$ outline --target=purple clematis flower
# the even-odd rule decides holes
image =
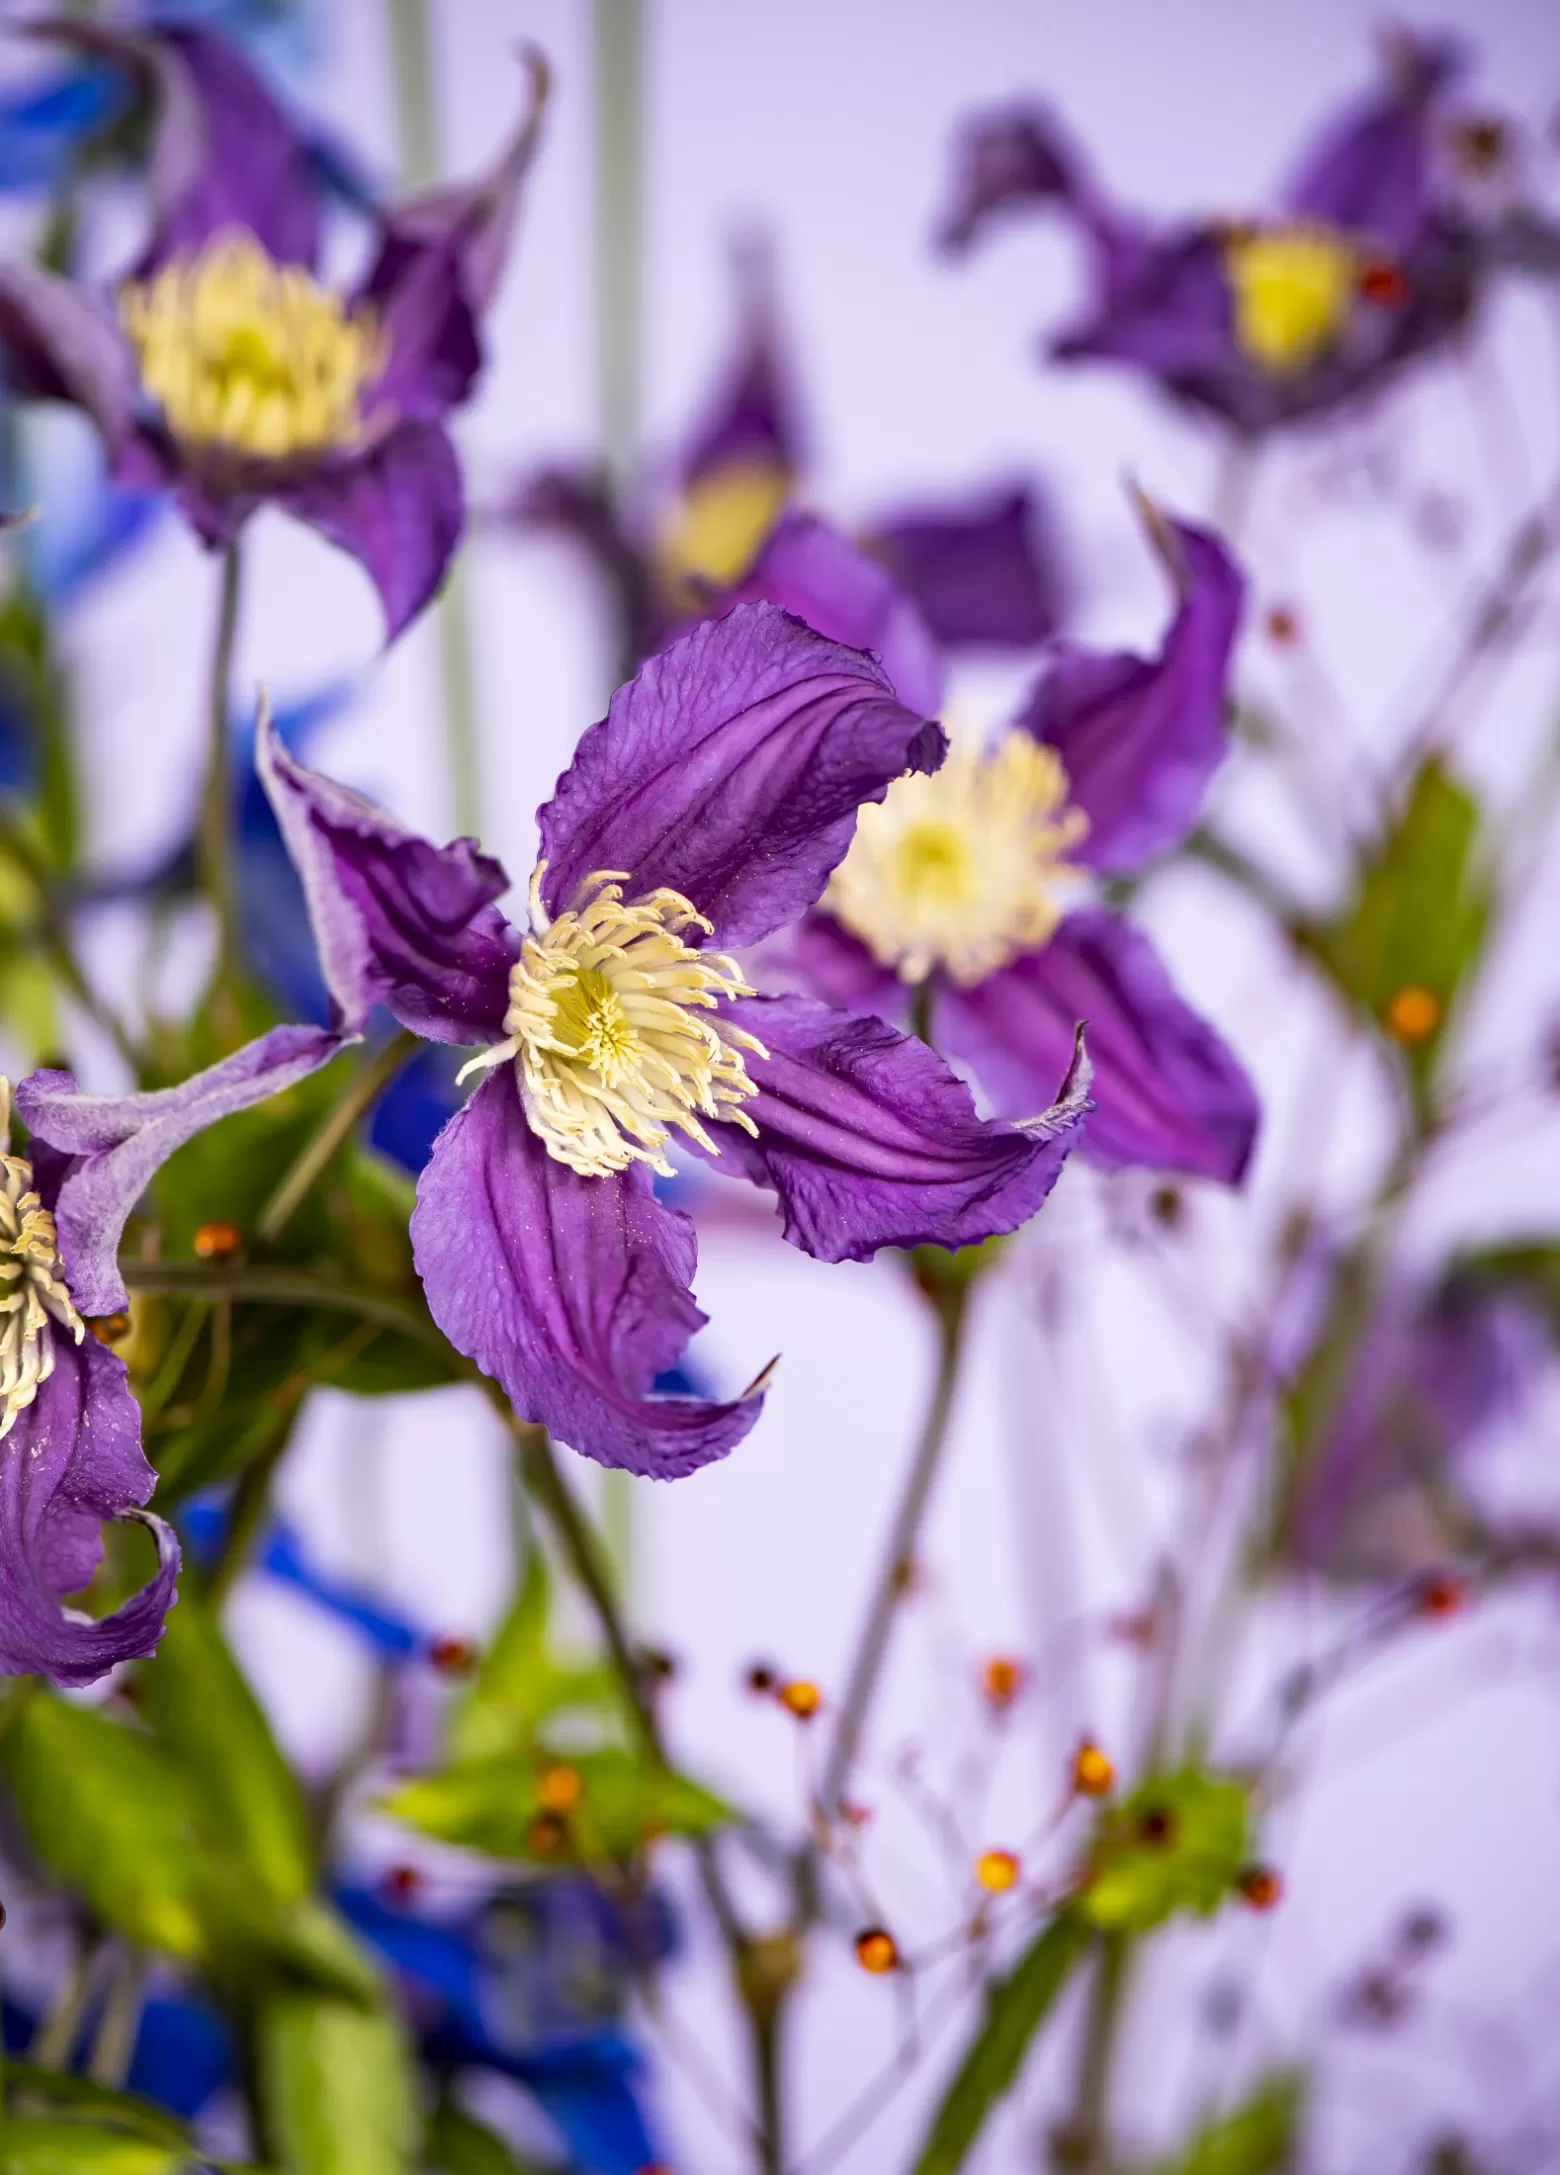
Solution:
[[[1086,1110],[1086,1062],[1066,1063],[1062,1099],[1022,1124],[982,1122],[966,1088],[927,1046],[883,1023],[801,997],[758,995],[732,952],[796,921],[816,900],[851,843],[858,812],[904,773],[935,770],[947,746],[941,730],[901,704],[878,665],[761,603],[701,626],[646,664],[588,733],[540,816],[541,856],[530,884],[530,933],[511,932],[495,905],[507,875],[468,839],[440,849],[405,831],[360,797],[302,767],[263,723],[258,763],[309,903],[340,1028],[357,1031],[379,1000],[405,1025],[437,1041],[482,1046],[469,1067],[488,1076],[442,1133],[419,1183],[411,1239],[432,1314],[450,1341],[502,1385],[518,1412],[602,1463],[673,1478],[729,1451],[756,1421],[763,1380],[734,1402],[648,1394],[704,1320],[689,1291],[696,1255],[693,1226],[652,1191],[675,1134],[722,1168],[776,1192],[788,1238],[823,1260],[864,1259],[883,1246],[971,1244],[1025,1222],[1049,1193]]]
[[[1225,683],[1244,592],[1237,566],[1211,533],[1149,513],[1149,526],[1177,584],[1177,610],[1154,660],[1057,645],[1015,723],[990,748],[957,744],[942,770],[895,783],[881,806],[863,810],[856,841],[792,945],[791,964],[826,999],[893,1020],[932,1004],[936,1045],[973,1073],[1002,1112],[1037,1108],[1036,1087],[1062,1070],[1076,1020],[1088,1022],[1095,1105],[1083,1145],[1087,1158],[1107,1166],[1140,1165],[1238,1181],[1254,1144],[1259,1109],[1247,1076],[1221,1039],[1178,995],[1146,936],[1103,905],[1063,906],[1085,871],[1107,876],[1134,870],[1178,844],[1190,828],[1225,745]],[[755,570],[748,591],[802,612],[825,634],[876,648],[903,695],[928,673],[925,630],[911,640],[908,601],[842,537],[813,520],[793,516]]]
[[[1050,346],[1056,359],[1124,362],[1154,378],[1175,400],[1217,415],[1245,434],[1332,410],[1374,387],[1457,332],[1472,310],[1486,253],[1475,226],[1459,211],[1441,166],[1445,100],[1462,60],[1452,43],[1395,33],[1385,43],[1382,83],[1323,130],[1264,219],[1157,226],[1108,204],[1058,122],[1044,109],[1020,106],[978,117],[965,129],[942,243],[961,252],[995,222],[1037,205],[1058,205],[1080,228],[1092,262],[1094,297],[1080,321]]]
[[[279,504],[357,558],[377,587],[394,637],[434,593],[463,528],[461,471],[445,419],[468,394],[482,362],[478,325],[502,273],[522,183],[536,148],[547,81],[541,61],[529,52],[530,104],[521,127],[491,172],[477,183],[408,202],[380,216],[377,253],[360,291],[346,298],[317,279],[322,205],[306,139],[236,49],[210,30],[173,28],[138,34],[63,19],[42,26],[48,35],[118,62],[140,80],[158,115],[151,164],[155,231],[137,267],[117,288],[117,314],[84,288],[24,263],[0,268],[0,341],[18,391],[74,401],[96,420],[124,481],[170,487],[205,543],[226,544],[261,503]]]

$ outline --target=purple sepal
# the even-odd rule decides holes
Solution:
[[[851,1017],[805,996],[739,999],[726,1015],[762,1041],[770,1056],[748,1060],[758,1091],[743,1107],[758,1128],[757,1140],[727,1123],[710,1128],[722,1152],[714,1163],[776,1190],[787,1240],[825,1261],[864,1260],[884,1246],[941,1245],[956,1249],[1020,1227],[1045,1201],[1088,1112],[1089,1060],[1071,1044],[1025,1124],[981,1121],[969,1089],[926,1044],[874,1018]]]
[[[906,508],[875,525],[869,544],[916,606],[934,638],[945,647],[1033,647],[1053,635],[1061,615],[1062,584],[1053,527],[1029,485],[1001,486],[955,504]]]
[[[937,235],[940,248],[955,254],[968,249],[993,220],[1049,202],[1073,200],[1083,189],[1079,156],[1052,115],[1042,107],[1018,105],[973,116],[962,126],[955,151],[952,198]]]
[[[705,1318],[689,1293],[698,1249],[691,1219],[660,1204],[642,1165],[620,1175],[582,1177],[549,1155],[525,1119],[511,1069],[489,1077],[442,1132],[421,1178],[411,1228],[414,1256],[434,1319],[453,1345],[501,1385],[518,1415],[599,1462],[653,1478],[675,1478],[726,1454],[751,1429],[762,1407],[761,1395],[726,1403],[648,1394],[654,1378],[673,1365]]]
[[[1422,39],[1400,32],[1389,36],[1384,56],[1387,81],[1337,117],[1305,152],[1280,201],[1295,218],[1320,221],[1404,253],[1414,250],[1437,211],[1435,101],[1461,70],[1465,56],[1454,39]]]
[[[867,946],[830,914],[815,910],[776,944],[776,968],[787,980],[798,979],[804,987],[842,1010],[874,1015],[892,1023],[902,1023],[908,1009],[908,988],[894,970],[880,963]]]
[[[139,381],[133,355],[110,312],[89,292],[16,256],[0,266],[0,344],[4,347],[6,391],[24,398],[57,399],[77,404],[91,416],[112,454],[125,443],[131,428]]]
[[[436,421],[404,421],[368,451],[289,486],[277,494],[282,505],[360,562],[379,592],[386,619],[387,641],[394,639],[434,595],[459,542],[464,524],[464,493],[458,457],[445,429]]]
[[[741,323],[739,343],[677,468],[677,480],[684,491],[728,467],[745,464],[770,466],[786,475],[794,475],[804,463],[805,443],[788,362],[780,333],[767,250],[750,245],[739,254],[736,265]]]
[[[166,1523],[141,1511],[156,1482],[141,1447],[139,1408],[129,1389],[123,1361],[88,1334],[79,1345],[53,1323],[54,1369],[0,1444],[0,1673],[44,1675],[67,1687],[89,1684],[120,1662],[154,1652],[173,1598],[181,1560],[177,1540]],[[102,1557],[101,1522],[135,1516],[153,1532],[159,1564],[152,1580],[109,1617],[94,1621],[61,1605],[90,1582]]]
[[[936,1002],[936,1033],[954,1059],[970,1066],[999,1109],[1015,1115],[1036,1107],[1065,1062],[1077,1020],[1085,1021],[1094,1067],[1094,1110],[1085,1133],[1084,1154],[1097,1164],[1182,1171],[1234,1184],[1244,1175],[1261,1114],[1254,1088],[1226,1044],[1178,995],[1149,940],[1130,923],[1101,908],[1068,915],[1043,950],[1018,959],[971,990],[945,986]]]
[[[1178,577],[1181,599],[1156,659],[1098,653],[1062,644],[1040,677],[1017,723],[1057,751],[1068,774],[1070,803],[1088,815],[1090,830],[1074,851],[1074,858],[1105,873],[1131,869],[1178,844],[1190,828],[1226,746],[1226,679],[1244,598],[1244,579],[1225,547],[1211,532],[1182,523],[1164,523],[1164,543]]]
[[[727,601],[766,601],[779,606],[830,640],[877,657],[901,702],[918,713],[934,714],[943,700],[944,664],[937,645],[918,608],[884,566],[826,521],[808,513],[790,512],[779,521],[750,572]]]
[[[502,1038],[512,951],[508,924],[493,903],[510,887],[506,871],[467,838],[440,849],[404,829],[360,795],[306,768],[289,753],[268,714],[262,712],[257,731],[256,765],[305,893],[323,972],[339,1029],[360,1033],[376,1003],[384,1001],[402,1024],[436,1041],[488,1045]]]
[[[718,944],[743,945],[796,918],[814,902],[851,843],[859,804],[882,798],[892,780],[908,770],[935,771],[947,748],[942,730],[903,707],[873,660],[824,639],[772,605],[751,603],[695,628],[647,664],[613,699],[608,717],[585,732],[552,800],[539,812],[548,910],[560,911],[588,875],[609,868],[627,872],[630,895],[664,886],[680,892],[714,924]]]
[[[344,1047],[344,1037],[316,1027],[279,1026],[175,1087],[143,1093],[97,1095],[80,1093],[70,1072],[43,1070],[30,1075],[17,1089],[17,1106],[32,1133],[71,1159],[61,1179],[55,1213],[67,1281],[78,1309],[87,1316],[109,1315],[129,1304],[116,1257],[126,1218],[156,1172],[173,1153],[209,1125],[285,1090],[326,1064]]]

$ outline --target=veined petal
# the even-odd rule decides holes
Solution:
[[[582,1177],[549,1154],[525,1120],[512,1070],[489,1077],[445,1129],[421,1178],[411,1228],[414,1256],[434,1319],[454,1346],[500,1383],[521,1419],[542,1424],[562,1442],[602,1463],[656,1478],[675,1478],[727,1453],[752,1427],[763,1404],[760,1396],[728,1403],[647,1394],[656,1375],[673,1365],[705,1318],[690,1295],[697,1245],[691,1220],[659,1204],[642,1165],[612,1176]]]
[[[765,248],[746,246],[735,261],[740,321],[738,341],[677,465],[677,479],[684,490],[693,489],[715,475],[745,466],[765,467],[787,478],[795,475],[806,457],[806,438],[777,306],[769,254]]]
[[[113,453],[123,445],[130,431],[138,382],[134,357],[114,318],[97,299],[70,281],[15,257],[0,265],[0,344],[3,348],[8,391],[23,397],[65,400],[87,411]]]
[[[882,670],[870,658],[825,640],[773,605],[753,603],[699,626],[654,658],[614,698],[607,718],[584,734],[552,800],[540,811],[545,904],[558,912],[590,874],[605,869],[626,871],[628,896],[664,887],[684,895],[714,926],[714,942],[723,947],[747,944],[794,919],[816,900],[850,843],[860,802],[881,799],[892,779],[907,770],[936,770],[946,749],[942,730],[899,704]]]
[[[1052,635],[1060,617],[1062,584],[1054,531],[1032,488],[1023,483],[995,488],[962,502],[903,508],[874,525],[870,544],[919,611],[934,638],[946,647],[983,646],[1023,648],[1037,645]]]
[[[1244,1070],[1222,1039],[1176,992],[1146,935],[1107,910],[1088,910],[1067,916],[1044,950],[1018,959],[973,989],[945,988],[938,997],[937,1032],[952,1056],[970,1066],[999,1109],[1015,1114],[1034,1107],[1065,1061],[1077,1020],[1085,1020],[1094,1067],[1094,1110],[1087,1127],[1083,1152],[1093,1162],[1182,1171],[1236,1184],[1245,1171],[1260,1120],[1257,1096]]]
[[[749,1060],[758,1093],[743,1106],[759,1131],[754,1140],[727,1123],[710,1128],[721,1153],[715,1165],[775,1188],[790,1241],[825,1261],[865,1260],[882,1247],[933,1243],[956,1249],[1020,1227],[1042,1205],[1080,1133],[1088,1107],[1088,1060],[1069,1049],[1023,1125],[980,1120],[969,1089],[926,1044],[874,1018],[849,1016],[804,996],[741,999],[727,1008],[733,1022],[758,1038],[770,1055]]]
[[[441,849],[407,831],[359,795],[303,766],[285,748],[269,716],[261,716],[257,740],[257,768],[304,889],[323,971],[340,1027],[361,1032],[375,1004],[383,1000],[402,1023],[433,1040],[461,1044],[495,1043],[503,1036],[511,955],[507,924],[493,903],[510,885],[504,869],[465,838]]]
[[[140,1512],[156,1481],[141,1449],[139,1408],[129,1389],[123,1362],[89,1335],[79,1345],[59,1331],[51,1371],[0,1444],[0,1673],[46,1675],[67,1686],[90,1683],[121,1661],[154,1652],[173,1594],[181,1560],[171,1528]],[[87,1585],[101,1560],[103,1519],[141,1516],[157,1542],[158,1568],[152,1580],[110,1617],[95,1621],[61,1607],[66,1597]]]
[[[1089,817],[1089,831],[1075,850],[1077,860],[1106,872],[1130,869],[1179,843],[1191,826],[1226,747],[1226,680],[1244,597],[1244,579],[1227,549],[1212,533],[1183,522],[1164,523],[1165,547],[1178,581],[1180,601],[1156,659],[1094,652],[1063,644],[1043,671],[1018,723],[1058,752],[1068,776],[1070,802]]]
[[[20,1084],[16,1104],[33,1134],[70,1159],[61,1176],[55,1211],[61,1255],[77,1309],[88,1316],[112,1313],[128,1304],[116,1258],[126,1218],[155,1173],[176,1150],[213,1123],[285,1090],[333,1059],[350,1039],[318,1027],[278,1027],[175,1087],[143,1093],[97,1095],[80,1093],[70,1072],[39,1070]]]
[[[464,493],[458,457],[444,427],[434,420],[404,420],[363,454],[322,467],[317,474],[278,493],[279,503],[359,561],[379,591],[390,642],[417,616],[438,588],[464,529]]]
[[[908,1010],[909,989],[896,972],[880,963],[868,947],[832,915],[815,909],[777,949],[776,966],[787,983],[797,981],[831,1005],[850,1012],[872,1014],[891,1023],[901,1023]]]

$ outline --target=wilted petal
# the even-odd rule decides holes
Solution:
[[[1148,939],[1127,921],[1104,910],[1089,910],[1066,917],[1045,949],[1016,961],[973,989],[944,988],[938,999],[935,1032],[953,1057],[970,1066],[999,1109],[1016,1114],[1036,1107],[1037,1098],[1049,1092],[1071,1046],[1075,1022],[1084,1021],[1094,1067],[1094,1109],[1086,1130],[1084,1152],[1094,1162],[1183,1171],[1234,1183],[1243,1175],[1255,1138],[1260,1111],[1252,1084],[1223,1040],[1179,997]]]
[[[689,1293],[697,1252],[692,1222],[658,1203],[644,1167],[614,1176],[582,1177],[550,1156],[526,1122],[512,1071],[489,1077],[444,1131],[421,1178],[411,1228],[414,1255],[434,1319],[454,1346],[500,1383],[521,1418],[544,1425],[562,1442],[602,1463],[658,1478],[674,1478],[723,1455],[750,1430],[762,1408],[759,1396],[726,1404],[647,1394],[656,1376],[672,1366],[705,1318]]]
[[[279,1027],[174,1087],[142,1093],[96,1095],[79,1092],[72,1073],[46,1070],[31,1074],[17,1089],[17,1106],[32,1132],[71,1159],[62,1180],[55,1212],[66,1277],[79,1311],[90,1316],[112,1313],[128,1304],[117,1261],[119,1241],[128,1216],[156,1171],[173,1153],[209,1125],[287,1089],[329,1062],[344,1046],[344,1037],[316,1027]]]
[[[996,489],[959,504],[906,508],[875,525],[870,545],[917,607],[935,639],[950,649],[965,646],[1030,647],[1052,635],[1060,615],[1060,582],[1054,537],[1031,488],[1023,484]]]
[[[14,256],[0,266],[0,344],[3,348],[7,391],[25,398],[57,399],[78,405],[90,415],[111,451],[121,446],[130,430],[138,382],[135,360],[112,315],[98,300],[73,283]]]
[[[1324,222],[1402,253],[1414,249],[1435,209],[1435,172],[1441,154],[1436,100],[1463,65],[1463,54],[1455,40],[1398,33],[1389,38],[1385,57],[1387,82],[1344,110],[1309,149],[1283,194],[1284,207],[1294,216]]]
[[[1056,750],[1068,774],[1070,802],[1088,815],[1090,829],[1074,853],[1077,860],[1106,872],[1130,869],[1178,844],[1191,826],[1226,747],[1226,679],[1244,596],[1244,579],[1224,545],[1211,533],[1184,523],[1166,522],[1165,543],[1180,589],[1180,602],[1156,660],[1062,646],[1041,675],[1018,722]]]
[[[852,840],[858,805],[882,798],[891,780],[907,770],[935,770],[946,748],[942,730],[903,707],[871,659],[823,639],[772,605],[750,603],[693,630],[649,662],[613,699],[608,717],[587,731],[540,819],[547,905],[557,912],[586,877],[603,868],[626,871],[634,893],[665,886],[684,894],[713,923],[720,944],[745,945],[796,917],[815,901]]]
[[[181,1558],[175,1537],[161,1519],[143,1518],[158,1544],[158,1569],[150,1583],[107,1618],[94,1621],[61,1606],[90,1582],[102,1556],[101,1525],[105,1519],[139,1515],[156,1481],[141,1449],[140,1414],[121,1360],[89,1335],[77,1346],[64,1331],[55,1331],[55,1367],[0,1445],[0,1672],[45,1675],[66,1686],[90,1683],[121,1661],[154,1652],[174,1593]]]
[[[830,640],[877,656],[902,703],[921,714],[935,713],[943,697],[944,666],[938,648],[914,601],[898,587],[889,570],[830,524],[813,515],[793,512],[782,517],[751,570],[728,601],[767,601],[784,609]]]
[[[1049,202],[1070,199],[1081,186],[1079,157],[1055,119],[1045,108],[1021,105],[972,116],[963,126],[957,143],[951,200],[939,231],[939,245],[952,252],[965,250],[999,216]]]
[[[727,1008],[727,1016],[763,1042],[769,1057],[748,1059],[759,1092],[742,1106],[759,1129],[756,1141],[728,1123],[710,1127],[722,1153],[714,1165],[773,1187],[783,1208],[785,1237],[823,1261],[864,1260],[883,1247],[933,1243],[956,1249],[1017,1228],[1040,1208],[1079,1136],[1088,1103],[1088,1061],[1070,1045],[1023,1125],[980,1120],[969,1089],[926,1044],[874,1018],[852,1017],[803,996],[743,999]]]
[[[464,494],[458,458],[443,425],[429,420],[407,420],[369,450],[279,494],[280,503],[358,560],[378,588],[386,619],[388,640],[393,640],[433,596],[459,542],[464,524]]]
[[[511,957],[506,920],[492,903],[510,887],[504,869],[465,838],[441,849],[403,828],[359,795],[302,765],[286,749],[269,715],[258,724],[256,764],[305,893],[327,984],[340,1027],[359,1033],[377,1002],[384,1001],[402,1023],[433,1040],[461,1044],[490,1043],[502,1038]]]

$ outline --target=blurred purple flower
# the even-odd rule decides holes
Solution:
[[[806,913],[851,843],[858,811],[905,772],[935,770],[947,745],[940,729],[902,706],[873,660],[824,640],[775,608],[756,604],[699,627],[644,666],[585,737],[540,818],[541,856],[530,885],[531,933],[512,933],[495,905],[509,878],[468,839],[438,850],[341,787],[301,767],[263,724],[259,767],[303,881],[340,1026],[359,1030],[376,1002],[432,1041],[486,1045],[470,1067],[492,1073],[444,1131],[420,1180],[411,1240],[431,1310],[450,1342],[501,1383],[519,1413],[600,1462],[672,1478],[729,1451],[756,1421],[762,1384],[730,1403],[648,1393],[704,1320],[689,1291],[697,1251],[692,1224],[653,1193],[673,1136],[780,1196],[787,1238],[823,1260],[863,1259],[885,1245],[970,1244],[1026,1221],[1047,1195],[1083,1118],[1087,1067],[1065,1055],[1063,1099],[1022,1125],[981,1122],[966,1087],[917,1039],[805,998],[759,996],[725,946],[748,946]]]
[[[1322,129],[1267,217],[1161,226],[1110,205],[1056,119],[1044,109],[1019,106],[976,118],[966,126],[941,239],[945,248],[961,252],[997,221],[1034,206],[1056,205],[1077,225],[1089,250],[1095,296],[1080,321],[1050,346],[1057,359],[1118,361],[1147,373],[1177,400],[1214,413],[1245,434],[1334,410],[1455,335],[1472,311],[1484,258],[1479,234],[1458,210],[1439,164],[1446,92],[1461,68],[1462,55],[1450,41],[1394,32],[1384,42],[1381,84]]]
[[[130,69],[157,106],[150,166],[155,232],[140,262],[117,289],[117,319],[95,293],[20,261],[0,269],[0,337],[17,391],[78,403],[102,430],[122,481],[171,488],[198,534],[211,546],[229,541],[261,503],[279,504],[359,559],[379,590],[392,637],[414,617],[436,588],[463,529],[463,484],[445,418],[468,394],[482,362],[478,325],[501,277],[522,183],[537,144],[546,74],[533,54],[527,116],[492,171],[478,183],[410,201],[378,217],[379,250],[359,293],[346,299],[317,281],[322,191],[306,138],[234,46],[196,27],[140,34],[58,19],[47,34]]]

